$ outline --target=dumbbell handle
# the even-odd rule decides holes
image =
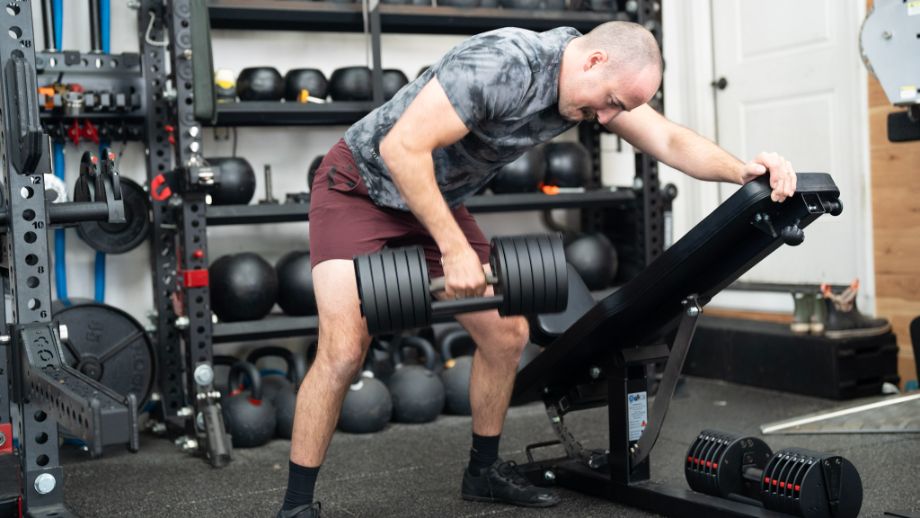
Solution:
[[[490,310],[499,308],[502,305],[503,297],[496,295],[485,297],[479,297],[461,298],[449,300],[435,301],[431,304],[432,312],[432,316],[436,318],[447,317],[451,317],[458,313]],[[445,277],[440,277],[432,280],[429,286],[431,292],[444,291],[445,287]],[[498,284],[499,280],[493,273],[486,273],[486,284],[493,285]]]
[[[439,277],[431,280],[429,289],[431,292],[444,291],[446,286],[446,277]],[[493,285],[498,284],[499,280],[493,273],[485,273],[486,284]]]

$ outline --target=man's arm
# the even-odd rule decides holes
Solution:
[[[437,79],[433,78],[419,93],[380,144],[380,154],[391,174],[393,181],[412,212],[430,233],[440,249],[447,282],[446,295],[450,297],[481,294],[486,289],[482,265],[453,216],[438,187],[435,175],[432,153],[435,149],[455,143],[465,136],[469,131],[457,114]]]
[[[689,129],[671,122],[647,105],[642,105],[629,112],[622,112],[607,124],[607,129],[619,135],[639,150],[652,156],[658,160],[695,178],[710,181],[720,181],[741,184],[747,183],[770,170],[770,184],[773,189],[772,198],[776,201],[781,201],[795,192],[795,173],[790,163],[775,153],[761,153],[750,162],[744,163],[712,142]]]

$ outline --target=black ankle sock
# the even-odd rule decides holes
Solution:
[[[501,435],[491,436],[481,436],[474,433],[473,435],[472,448],[470,452],[470,460],[468,470],[471,475],[478,476],[482,469],[492,465],[498,458],[498,452],[500,439]]]
[[[289,479],[282,510],[287,510],[313,502],[314,489],[320,467],[304,467],[289,461]]]

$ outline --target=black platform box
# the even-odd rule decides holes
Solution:
[[[898,383],[897,366],[898,347],[895,334],[891,333],[876,336],[834,340],[821,336],[792,334],[787,324],[738,319],[703,316],[696,331],[683,372],[689,375],[726,380],[730,382],[789,392],[835,399],[843,399],[879,395],[884,382]]]

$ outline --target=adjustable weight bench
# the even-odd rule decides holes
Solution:
[[[623,287],[596,303],[577,275],[570,271],[569,306],[565,312],[537,317],[531,321],[532,339],[546,349],[518,374],[512,400],[517,403],[542,399],[559,440],[527,446],[528,463],[520,465],[522,472],[537,484],[555,484],[670,516],[776,516],[761,507],[649,482],[649,453],[657,439],[703,306],[715,295],[784,243],[797,246],[805,238],[802,229],[824,213],[838,215],[842,209],[837,188],[830,176],[822,173],[799,173],[796,194],[782,203],[771,202],[767,177],[745,185]],[[569,412],[607,405],[609,409],[609,448],[588,450],[565,428],[564,417]],[[646,365],[667,360],[653,406],[648,406]],[[532,452],[541,447],[559,444],[565,449],[566,457],[535,461]]]

